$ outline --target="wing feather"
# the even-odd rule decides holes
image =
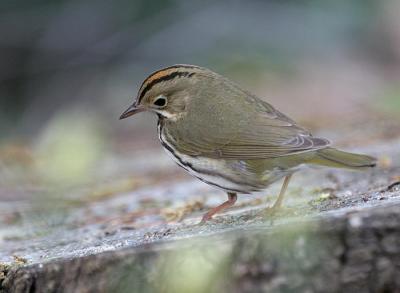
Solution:
[[[331,143],[325,139],[312,137],[310,133],[298,125],[291,119],[268,104],[254,96],[249,95],[243,103],[244,107],[239,108],[227,103],[223,108],[218,106],[218,100],[215,105],[203,104],[197,106],[196,111],[202,106],[201,112],[209,116],[198,118],[198,115],[188,115],[180,126],[167,127],[168,136],[171,137],[171,142],[178,151],[194,156],[203,156],[211,158],[236,159],[241,160],[273,158],[311,151],[327,147]],[[211,120],[215,124],[209,124]]]

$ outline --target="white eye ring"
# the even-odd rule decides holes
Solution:
[[[160,108],[165,107],[167,104],[167,98],[165,96],[161,95],[159,96],[153,101],[153,105],[154,105]]]

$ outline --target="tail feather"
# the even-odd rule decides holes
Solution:
[[[359,169],[363,169],[376,166],[376,159],[370,156],[352,153],[342,151],[332,148],[327,148],[316,151],[316,156],[314,156],[310,163],[315,164],[327,166],[340,168]]]

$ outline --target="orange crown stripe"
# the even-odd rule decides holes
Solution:
[[[180,69],[197,68],[199,68],[197,66],[187,65],[175,65],[165,68],[164,68],[153,73],[147,78],[144,80],[139,90],[138,97],[139,102],[140,100],[149,89],[157,83],[165,80],[169,78],[167,77],[173,76],[186,75],[190,75],[191,77],[190,73],[186,72],[182,72],[182,74],[178,74],[181,73]]]

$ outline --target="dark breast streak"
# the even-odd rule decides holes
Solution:
[[[177,159],[178,165],[197,178],[203,182],[216,187],[226,190],[226,191],[247,194],[251,192],[259,191],[260,189],[256,187],[250,186],[247,184],[233,180],[232,178],[223,174],[208,171],[203,169],[199,169],[195,167],[192,163],[185,161],[180,157],[171,145],[166,142],[163,138],[163,129],[164,125],[162,115],[158,115],[159,119],[157,124],[159,139],[163,147]],[[208,175],[216,177],[220,177],[233,183],[237,185],[241,185],[245,188],[242,190],[234,189],[217,184],[217,183],[206,180],[200,175],[202,174]],[[195,171],[198,175],[191,173],[191,171]]]

